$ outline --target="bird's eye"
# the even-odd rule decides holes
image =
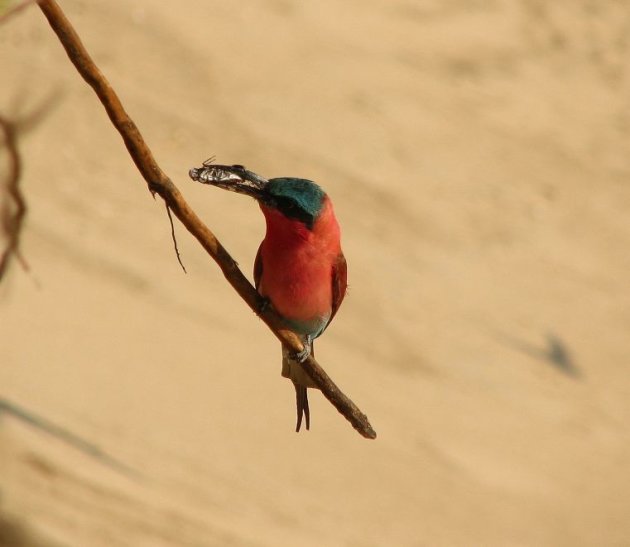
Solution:
[[[296,205],[294,201],[292,199],[284,197],[280,197],[277,199],[277,203],[278,207],[286,211],[292,211],[295,209]]]

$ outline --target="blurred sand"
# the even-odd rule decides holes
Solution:
[[[333,325],[318,344],[319,361],[370,418],[380,437],[375,441],[362,440],[319,394],[312,394],[312,431],[295,435],[293,389],[280,375],[280,349],[275,339],[237,297],[196,242],[176,225],[187,276],[177,266],[163,204],[152,200],[95,96],[77,75],[39,10],[33,6],[0,27],[0,114],[15,117],[52,103],[38,125],[22,134],[23,188],[30,208],[21,248],[33,271],[27,275],[15,264],[0,290],[0,398],[14,402],[93,443],[140,474],[131,476],[5,413],[0,418],[0,546],[145,546],[626,545],[630,543],[630,284],[630,1],[465,0],[182,2],[90,2],[66,0],[62,6],[140,128],[162,166],[248,273],[265,227],[253,201],[191,183],[186,172],[212,154],[222,163],[241,163],[266,176],[300,175],[320,182],[333,198],[341,222],[351,290]]]

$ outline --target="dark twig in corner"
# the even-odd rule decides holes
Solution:
[[[21,161],[17,146],[17,141],[15,124],[0,116],[0,127],[3,131],[5,144],[8,153],[9,167],[4,188],[9,199],[3,202],[0,211],[0,220],[7,242],[6,246],[0,255],[0,279],[1,281],[8,268],[11,258],[17,257],[24,269],[28,271],[28,266],[20,254],[19,247],[19,241],[23,222],[26,211],[26,205],[19,186],[21,171]]]
[[[110,119],[120,134],[135,164],[147,183],[150,191],[162,197],[168,207],[218,264],[227,280],[249,306],[267,324],[274,334],[286,347],[295,352],[303,350],[302,344],[294,333],[283,327],[278,317],[269,307],[265,307],[263,300],[240,270],[228,252],[188,205],[174,184],[159,167],[135,124],[125,111],[118,97],[89,55],[76,32],[55,0],[40,0],[39,5],[52,28],[57,35],[72,62],[86,82],[92,87],[105,108]],[[310,375],[326,397],[360,434],[372,440],[376,435],[367,418],[353,402],[336,386],[314,358],[310,357],[303,363],[304,370]]]

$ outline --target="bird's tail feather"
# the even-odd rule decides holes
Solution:
[[[307,430],[310,430],[310,412],[308,400],[307,388],[313,388],[318,386],[314,382],[303,369],[300,363],[293,358],[291,352],[283,347],[282,352],[282,376],[291,379],[295,387],[296,393],[297,421],[296,428],[296,432],[300,431],[303,419]],[[309,344],[309,353],[314,354],[312,343],[310,339],[303,337],[303,344]]]
[[[296,394],[297,419],[296,432],[299,432],[301,427],[303,417],[304,417],[306,430],[310,430],[310,412],[307,392],[307,388],[296,383],[294,383]]]

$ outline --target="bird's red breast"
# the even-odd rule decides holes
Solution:
[[[255,270],[256,285],[260,293],[270,299],[277,312],[291,322],[293,329],[316,337],[321,333],[333,317],[345,295],[346,287],[346,264],[340,246],[340,231],[330,199],[325,196],[320,212],[311,229],[299,220],[289,218],[276,209],[261,204],[267,226],[266,236],[261,244],[256,261]]]

